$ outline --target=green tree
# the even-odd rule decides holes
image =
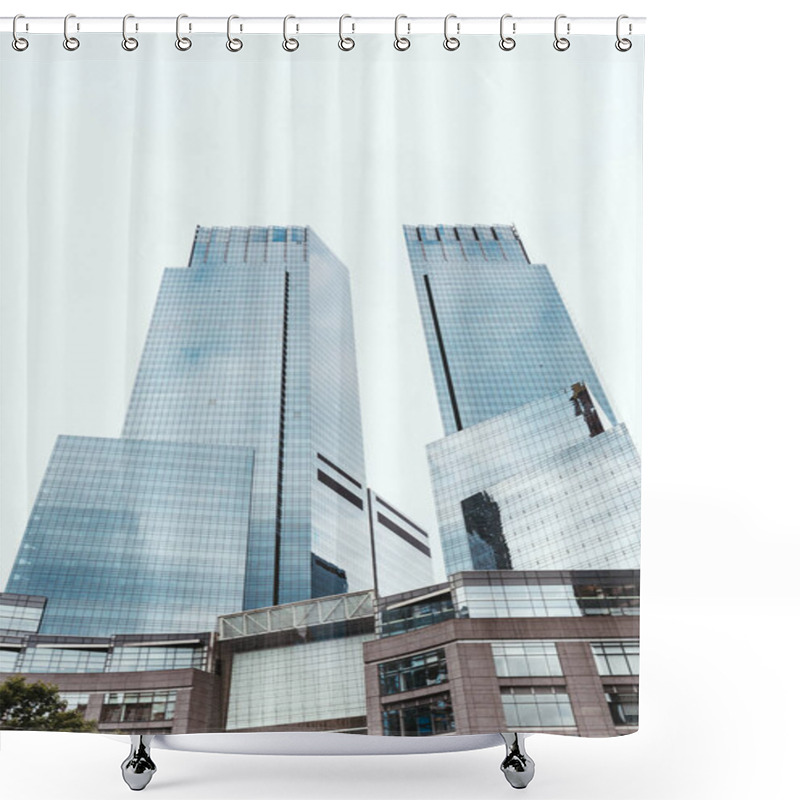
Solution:
[[[85,720],[78,710],[66,710],[67,702],[60,697],[58,687],[44,682],[27,683],[23,676],[13,676],[0,685],[0,729],[50,731],[93,732],[97,730],[96,722]]]

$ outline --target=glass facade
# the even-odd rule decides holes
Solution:
[[[379,614],[379,637],[386,637],[400,634],[419,629],[451,619],[457,616],[450,591],[431,597],[422,597],[416,600],[403,602],[382,608]]]
[[[639,675],[639,641],[633,642],[599,642],[591,645],[599,675]]]
[[[452,577],[453,593],[460,617],[481,618],[520,618],[602,616],[639,616],[639,579],[637,571],[548,571],[537,572],[508,570],[483,572],[461,573]]]
[[[429,585],[433,582],[433,566],[431,554],[431,541],[427,532],[370,489],[368,494],[369,502],[370,532],[372,543],[376,593],[383,596],[395,594]]]
[[[157,722],[173,720],[177,691],[155,691],[149,692],[106,693],[99,718],[101,723],[126,723]]]
[[[447,572],[474,569],[543,569],[636,568],[639,563],[640,497],[640,459],[624,424],[605,429],[595,427],[596,418],[576,404],[576,394],[592,403],[588,393],[573,389],[541,399],[428,445],[428,456]]]
[[[308,227],[198,228],[189,269],[166,269],[124,427],[125,437],[247,446],[255,450],[243,608],[257,608],[337,591],[355,591],[371,587],[368,524],[364,507],[364,461],[348,270]],[[337,468],[352,478],[344,481],[357,500],[355,504],[317,478],[320,470],[343,480]],[[317,453],[335,467],[321,466]]]
[[[339,729],[362,733],[366,708],[363,644],[374,639],[375,617],[374,592],[367,591],[242,612],[219,619],[219,645],[223,650],[220,657],[230,665],[230,684],[227,705],[227,730],[238,730],[330,721]]]
[[[638,685],[614,685],[604,687],[609,708],[614,723],[618,725],[635,726],[639,724],[639,700]]]
[[[28,648],[22,652],[21,657],[17,671],[28,673],[100,673],[105,671],[107,652],[106,647],[94,648],[87,646],[83,648],[78,646],[66,647],[52,647],[42,646]]]
[[[446,569],[449,575],[464,570],[634,568],[639,564],[640,459],[625,427],[619,424],[546,266],[530,262],[515,229],[508,226],[420,226],[404,228],[446,438],[427,446]]]
[[[106,672],[127,672],[180,669],[190,668],[204,670],[206,666],[207,652],[203,646],[116,646],[109,655]]]
[[[563,674],[557,651],[555,642],[530,641],[497,642],[491,645],[498,677],[542,677],[559,676]]]
[[[194,669],[211,672],[209,661],[211,634],[202,633],[190,638],[160,634],[152,638],[139,635],[102,638],[98,637],[29,635],[0,638],[0,672],[63,673],[95,673],[140,672],[181,669]]]
[[[534,687],[501,687],[502,703],[508,728],[523,728],[527,730],[546,728],[574,727],[575,721],[568,693],[565,688],[540,686]]]
[[[455,722],[450,693],[446,692],[411,700],[385,705],[382,712],[383,722],[383,736],[427,736],[455,732]]]
[[[218,613],[240,609],[244,584],[253,461],[251,449],[168,442],[62,436],[58,439],[32,511],[8,584],[18,592],[48,597],[39,633],[90,636],[105,636],[124,633],[164,633],[214,629]]]
[[[46,598],[6,593],[0,593],[0,633],[6,632],[11,633],[35,633],[39,628],[46,603]]]
[[[0,673],[11,673],[17,671],[18,658],[21,652],[16,648],[6,648],[0,647]]]
[[[348,270],[310,229],[301,227],[197,228],[189,267],[165,270],[120,440],[60,436],[55,448],[8,583],[8,591],[47,597],[40,633],[103,636],[124,633],[170,633],[214,629],[217,615],[373,587],[373,574]],[[0,622],[22,626],[9,630],[36,631],[36,614],[0,603]],[[171,661],[163,653],[147,656],[154,663]],[[125,658],[141,663],[142,654]]]
[[[569,387],[577,381],[585,382],[612,425],[615,417],[546,265],[531,264],[515,229],[510,226],[404,226],[404,231],[445,431],[448,435]]]
[[[433,651],[416,654],[410,657],[380,664],[379,669],[379,677],[382,695],[390,695],[428,687],[446,682],[448,678],[446,657],[443,648]]]
[[[89,692],[59,692],[59,695],[62,700],[66,702],[66,710],[77,710],[80,714],[85,715],[89,701]]]
[[[236,730],[366,716],[366,708],[362,644],[374,638],[374,634],[361,634],[305,643],[235,653],[233,658],[226,730]]]

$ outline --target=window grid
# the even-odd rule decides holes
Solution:
[[[592,643],[591,647],[595,660],[600,675],[639,675],[639,641],[635,642],[604,642]]]
[[[501,697],[506,720],[508,727],[530,729],[573,727],[575,723],[569,696],[564,688],[556,687],[501,687]]]
[[[442,648],[438,650],[417,654],[407,658],[379,664],[379,672],[381,691],[381,695],[387,695],[405,692],[440,684],[447,681],[448,677],[445,652]]]

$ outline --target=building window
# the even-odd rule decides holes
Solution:
[[[161,721],[171,720],[174,716],[174,709],[177,691],[155,691],[157,692],[111,693],[105,695],[100,717],[100,723],[131,723]]]
[[[635,642],[610,642],[592,643],[592,649],[597,666],[600,675],[639,675],[639,641]]]
[[[187,646],[116,646],[110,656],[107,672],[124,672],[161,670],[190,668],[197,669],[205,669],[206,661],[206,648],[199,645]]]
[[[414,700],[385,706],[383,712],[383,736],[423,736],[449,733],[455,731],[455,725],[451,700],[449,692],[433,695]]]
[[[12,631],[34,632],[38,631],[39,626],[44,609],[44,605],[36,605],[30,606],[13,604],[8,601],[4,601],[0,594],[0,629]]]
[[[459,607],[467,606],[469,618],[550,617],[577,617],[583,615],[574,596],[572,585],[522,585],[504,584],[500,582],[492,585],[466,585],[459,590],[457,603]]]
[[[611,715],[615,725],[624,725],[637,726],[639,721],[639,707],[638,686],[632,685],[618,685],[613,686],[603,686]]]
[[[15,649],[0,649],[0,672],[10,673],[15,671],[17,661],[19,654],[19,650]]]
[[[450,593],[446,593],[417,603],[411,602],[400,607],[386,609],[381,612],[381,625],[380,634],[381,638],[415,630],[447,620],[455,618],[456,614]]]
[[[498,677],[542,677],[559,676],[563,674],[554,642],[522,642],[507,642],[491,644]]]
[[[381,695],[387,695],[409,691],[439,684],[447,681],[447,668],[444,649],[418,654],[405,659],[379,664]]]
[[[632,584],[608,586],[593,584],[575,585],[574,591],[578,604],[584,615],[590,616],[601,615],[622,616],[620,615],[638,616],[640,602],[638,585]]]
[[[81,673],[104,672],[107,655],[107,649],[89,649],[48,647],[40,646],[38,647],[29,647],[25,650],[21,660],[19,671],[34,673]]]
[[[67,703],[66,710],[69,711],[74,710],[78,711],[81,715],[85,716],[89,700],[89,693],[67,692],[60,692],[59,694],[61,699]]]
[[[527,729],[546,728],[573,727],[575,723],[568,695],[563,687],[505,687],[501,688],[501,697],[507,724],[510,728],[523,728]]]

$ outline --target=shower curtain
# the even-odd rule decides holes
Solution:
[[[251,36],[199,34],[179,48],[172,33],[138,34],[136,47],[111,34],[30,35],[24,50],[2,44],[1,393],[0,728],[152,734],[303,731],[420,738],[534,731],[595,737],[631,734],[638,726],[639,466],[642,36],[627,50],[613,36],[572,36],[566,47],[541,34],[498,47],[498,37],[413,36],[346,35]],[[43,712],[29,713],[35,690],[48,696]]]

